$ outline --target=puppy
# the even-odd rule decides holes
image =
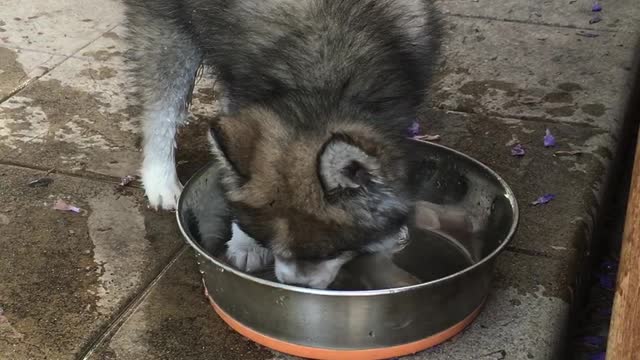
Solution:
[[[181,189],[176,173],[174,156],[176,128],[186,117],[196,74],[201,66],[211,71],[222,88],[222,116],[211,126],[212,151],[221,168],[224,189],[236,219],[236,237],[254,239],[273,254],[277,277],[282,282],[321,288],[328,286],[344,263],[360,252],[384,249],[404,232],[410,201],[407,186],[408,170],[404,137],[426,94],[436,53],[438,22],[430,2],[423,0],[125,0],[130,49],[128,56],[144,110],[144,152],[142,179],[151,207],[173,210]],[[234,248],[230,252],[249,254],[252,248],[244,245]],[[247,261],[236,263],[246,271]]]

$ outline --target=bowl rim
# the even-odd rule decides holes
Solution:
[[[505,195],[513,209],[513,219],[508,233],[500,245],[489,254],[474,264],[459,271],[441,278],[418,284],[394,288],[370,290],[334,290],[307,288],[266,280],[238,270],[226,264],[212,256],[206,251],[191,237],[182,222],[181,217],[184,200],[183,195],[196,179],[200,177],[213,164],[209,162],[192,175],[190,179],[186,182],[179,198],[176,210],[176,219],[181,233],[188,243],[198,254],[222,269],[242,278],[256,283],[278,289],[313,295],[336,296],[342,297],[386,295],[417,290],[423,288],[435,286],[478,269],[494,259],[497,255],[501,253],[512,240],[519,223],[519,208],[515,195],[510,187],[502,177],[482,162],[459,151],[443,145],[412,139],[408,139],[419,144],[436,147],[467,159],[484,169],[500,183],[505,191]]]

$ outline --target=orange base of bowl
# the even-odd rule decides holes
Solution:
[[[260,333],[242,324],[223,311],[213,300],[209,295],[205,287],[205,294],[216,313],[234,330],[249,339],[257,343],[277,351],[291,355],[310,359],[333,360],[347,359],[350,360],[376,360],[393,358],[417,353],[442,343],[448,340],[462,331],[477,317],[481,310],[483,303],[468,316],[458,323],[438,333],[424,339],[405,344],[381,348],[349,350],[326,349],[300,345],[283,341]]]

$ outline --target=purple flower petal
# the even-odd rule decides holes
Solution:
[[[597,274],[596,276],[598,277],[599,283],[602,288],[609,290],[614,290],[615,288],[615,274]]]
[[[58,199],[54,204],[52,208],[55,210],[64,211],[70,211],[76,213],[80,213],[81,209],[75,206],[71,205],[67,203],[63,200],[62,199]]]
[[[600,346],[605,344],[606,340],[607,339],[603,336],[584,336],[582,339],[582,343],[593,346]]]
[[[554,136],[551,133],[549,129],[547,129],[545,130],[544,141],[544,146],[547,147],[552,147],[556,145],[556,141]]]
[[[595,1],[592,7],[592,12],[598,12],[602,11],[602,6],[597,2],[599,1]]]
[[[517,144],[511,148],[511,155],[514,156],[521,157],[525,155],[525,150],[521,144]]]
[[[531,204],[535,206],[540,205],[546,204],[553,200],[556,196],[553,194],[546,194],[533,201]]]
[[[599,308],[596,313],[600,316],[606,317],[610,317],[612,314],[612,309],[610,308]]]
[[[412,138],[417,136],[419,135],[421,131],[419,122],[416,120],[414,120],[407,130],[408,137]]]

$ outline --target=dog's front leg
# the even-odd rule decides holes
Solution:
[[[141,172],[143,185],[151,207],[169,210],[175,209],[182,187],[178,179],[175,162],[176,134],[177,129],[185,120],[197,72],[202,60],[201,50],[193,43],[191,36],[185,33],[172,22],[164,18],[133,13],[129,17],[129,39],[132,47],[128,54],[128,58],[133,65],[132,71],[142,100],[143,112],[144,159]]]

